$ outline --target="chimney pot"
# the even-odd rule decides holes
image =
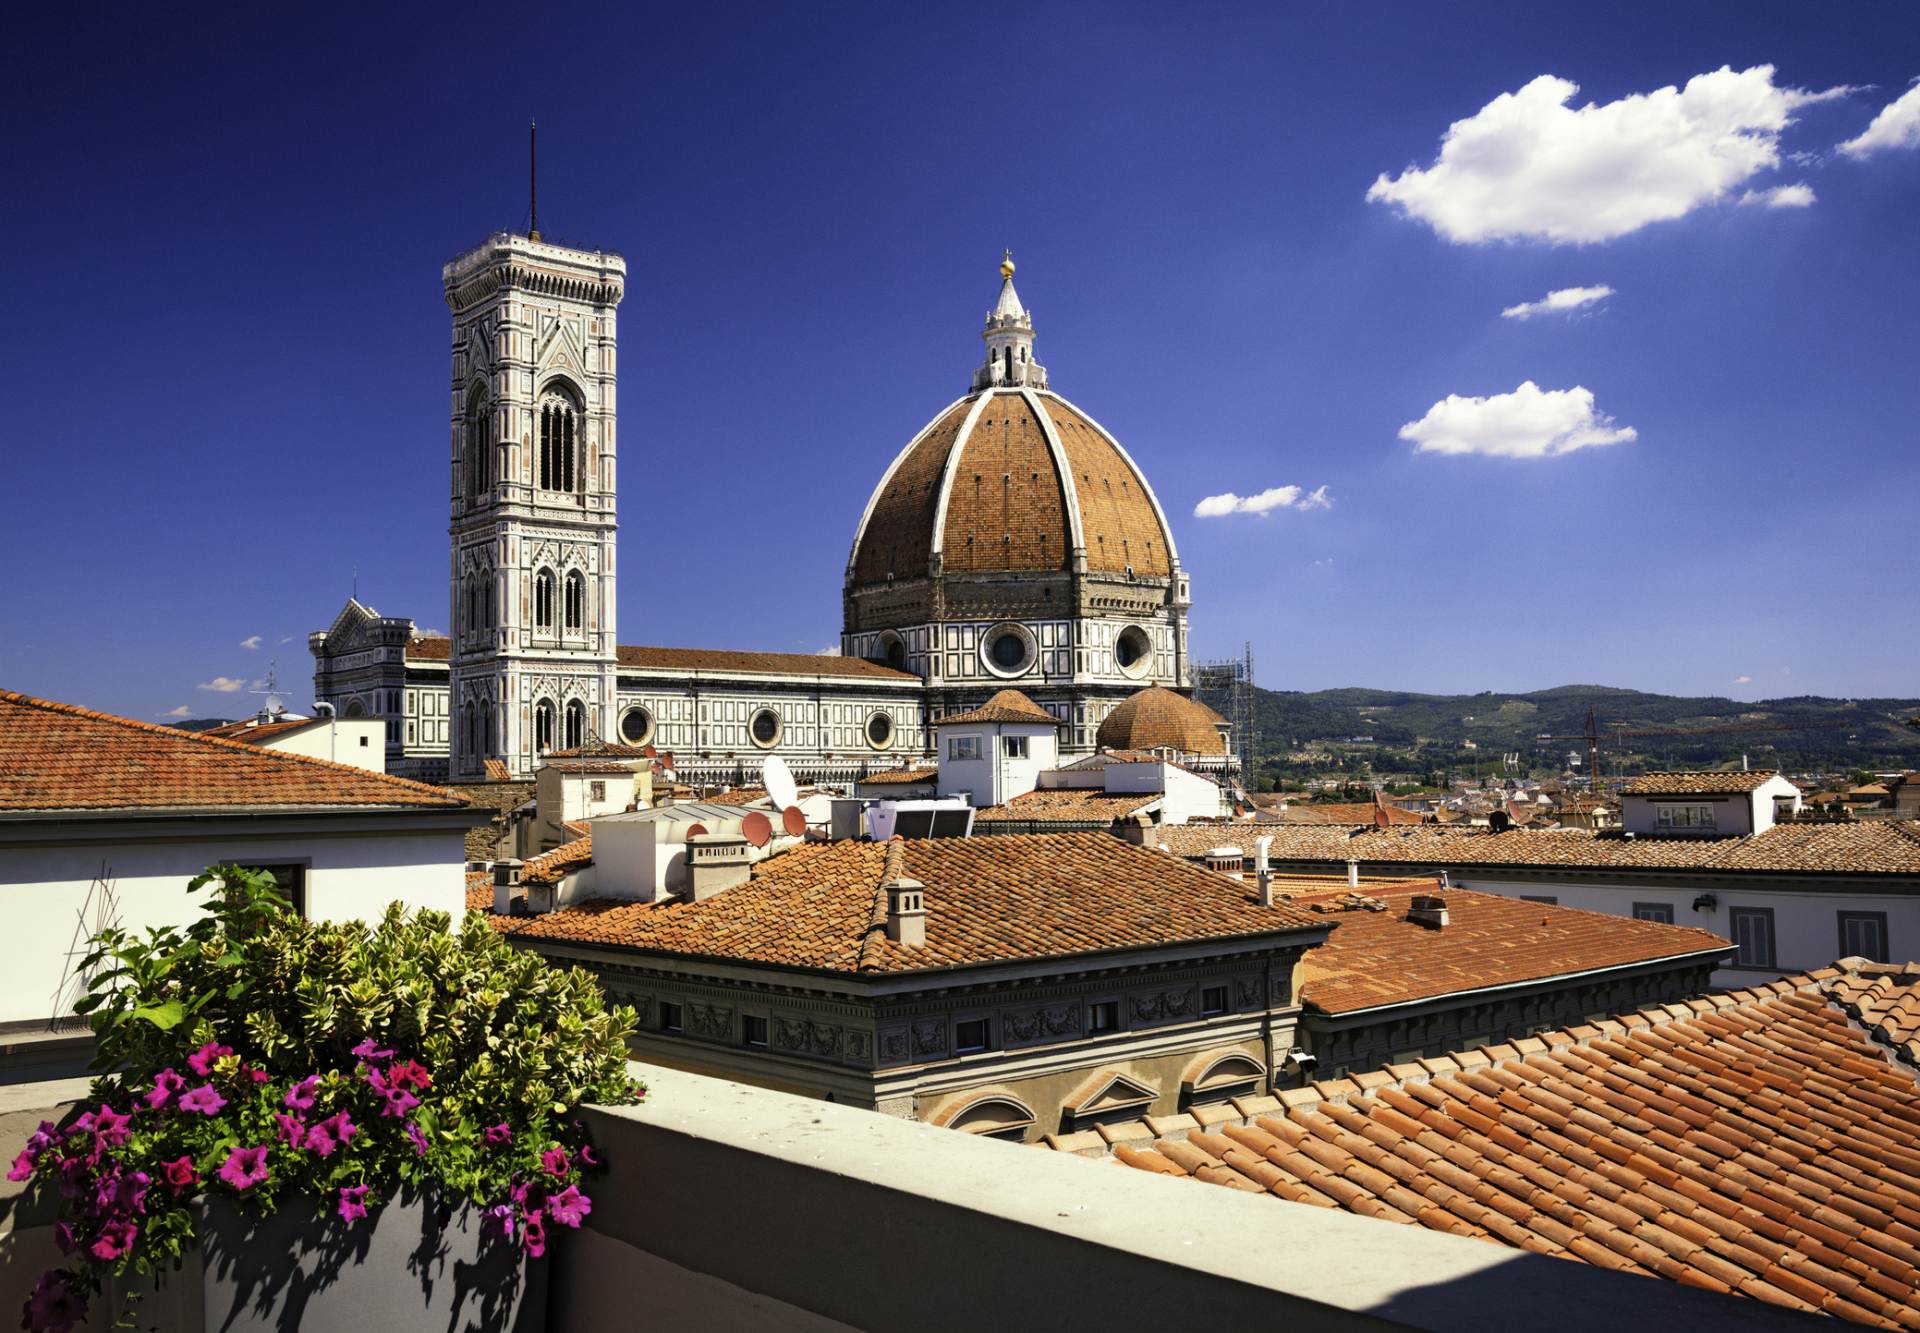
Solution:
[[[1350,858],[1347,862],[1347,881],[1350,889],[1357,889],[1359,885],[1359,862]]]
[[[513,889],[519,884],[524,863],[514,857],[494,862],[492,867],[493,879],[493,898],[492,909],[495,914],[505,915],[511,912]]]
[[[1448,925],[1449,917],[1445,899],[1437,895],[1415,895],[1410,902],[1406,920],[1431,929],[1443,929]]]
[[[919,948],[925,945],[926,910],[924,903],[924,885],[919,881],[899,876],[886,884],[887,904],[886,932],[888,939],[909,948]]]
[[[1269,863],[1269,852],[1272,840],[1271,835],[1264,835],[1255,840],[1255,864],[1258,899],[1260,905],[1268,907],[1273,905],[1272,878]]]

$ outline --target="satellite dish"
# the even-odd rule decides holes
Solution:
[[[648,744],[643,747],[641,752],[643,756],[649,759],[653,759],[657,756],[657,752],[655,748],[652,744]]]
[[[783,808],[781,813],[782,827],[789,836],[802,837],[807,833],[807,824],[804,814],[797,806],[790,805]],[[756,816],[764,821],[764,816]]]
[[[708,832],[707,828],[702,824],[695,822],[689,824],[686,830],[685,837],[688,841],[697,836],[705,836]]]
[[[777,755],[769,755],[762,763],[762,783],[776,807],[783,810],[794,805],[798,798],[797,786],[785,761]]]
[[[771,822],[765,814],[756,811],[748,814],[742,822],[742,832],[747,841],[755,847],[764,847],[770,842],[773,835]]]

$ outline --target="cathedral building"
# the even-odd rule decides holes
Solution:
[[[1034,323],[1014,288],[1011,255],[1002,263],[1000,293],[983,329],[984,357],[966,395],[938,412],[884,471],[860,518],[846,569],[839,656],[624,646],[616,637],[617,315],[627,272],[619,255],[546,243],[537,233],[495,235],[445,266],[442,283],[451,315],[449,633],[442,638],[351,599],[327,630],[312,634],[316,698],[342,716],[385,720],[390,773],[452,783],[531,774],[545,754],[603,739],[672,753],[682,780],[735,782],[778,753],[804,781],[848,782],[931,753],[933,719],[975,707],[1000,688],[1016,686],[1060,721],[1063,758],[1100,745],[1102,720],[1139,690],[1188,690],[1188,585],[1167,520],[1145,477],[1111,433],[1052,389],[1034,353]],[[1218,716],[1192,703],[1195,734],[1218,737]],[[1204,767],[1229,764],[1225,739],[1194,757]]]

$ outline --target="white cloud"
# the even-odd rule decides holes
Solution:
[[[1540,300],[1507,307],[1501,313],[1503,318],[1525,320],[1539,314],[1569,312],[1601,301],[1614,294],[1614,289],[1605,284],[1587,287],[1575,287],[1555,290]]]
[[[1679,218],[1779,164],[1778,140],[1796,108],[1845,94],[1844,87],[1818,93],[1774,85],[1772,65],[1735,72],[1728,67],[1692,77],[1683,89],[1669,86],[1602,104],[1568,105],[1579,85],[1544,74],[1449,126],[1433,165],[1378,177],[1366,197],[1397,207],[1457,244],[1526,237],[1558,243],[1597,242],[1623,236],[1654,222]]]
[[[241,641],[240,645],[243,649],[252,650],[258,649],[261,645],[262,641],[262,636],[258,634],[254,634]]]
[[[1325,484],[1309,492],[1296,484],[1265,489],[1259,493],[1243,497],[1231,492],[1206,497],[1197,503],[1193,512],[1196,517],[1215,517],[1238,513],[1265,514],[1275,509],[1291,509],[1301,511],[1330,508],[1333,504]]]
[[[183,705],[160,714],[160,716],[167,718],[186,718],[192,715],[191,711],[187,706]]]
[[[841,655],[841,650],[838,644],[824,646],[815,650],[813,655],[825,657],[837,657]]]
[[[1403,425],[1398,436],[1415,444],[1418,451],[1523,458],[1559,456],[1583,448],[1634,440],[1638,432],[1632,427],[1616,426],[1612,418],[1595,410],[1593,393],[1581,385],[1565,390],[1543,390],[1528,380],[1511,393],[1480,397],[1451,395],[1437,403],[1420,420]]]
[[[1816,196],[1811,187],[1804,183],[1796,183],[1758,191],[1748,190],[1739,198],[1740,205],[1752,205],[1761,204],[1771,209],[1809,207],[1815,202]]]
[[[1753,679],[1750,675],[1739,675],[1733,679],[1732,683],[1736,685],[1751,684]]]
[[[1864,158],[1877,151],[1899,148],[1920,148],[1920,80],[1897,100],[1883,107],[1866,129],[1858,136],[1839,144],[1840,151],[1857,159]]]
[[[223,693],[232,693],[237,692],[245,688],[245,681],[241,678],[230,678],[222,676],[217,676],[210,681],[201,683],[196,687],[202,690]]]
[[[293,641],[294,636],[290,635],[277,640],[279,645],[284,645]]]

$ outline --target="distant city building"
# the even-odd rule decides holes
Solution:
[[[543,755],[598,739],[674,751],[685,781],[735,783],[755,778],[761,757],[778,753],[806,780],[847,784],[931,754],[934,718],[967,712],[1000,687],[1016,686],[1059,724],[1061,754],[1087,754],[1114,709],[1145,687],[1191,688],[1186,626],[1191,594],[1169,524],[1145,477],[1106,429],[1054,392],[1033,354],[1034,328],[1004,263],[999,297],[982,333],[986,354],[967,394],[938,414],[884,471],[857,526],[847,566],[838,656],[641,647],[618,643],[616,619],[617,314],[627,277],[621,257],[501,232],[446,265],[442,281],[453,324],[450,400],[450,633],[441,637],[351,599],[327,630],[312,634],[316,696],[346,719],[377,718],[385,730],[387,771],[437,781],[480,782],[495,763],[510,777],[530,778]],[[1231,767],[1225,720],[1212,717],[1202,767]]]
[[[298,718],[279,713],[264,711],[256,717],[201,730],[198,734],[256,745],[266,749],[318,758],[384,773],[387,753],[383,722],[372,718],[341,719],[330,714],[309,718]]]

